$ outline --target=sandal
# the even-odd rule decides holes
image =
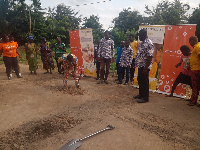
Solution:
[[[189,106],[193,106],[197,103],[190,102],[188,104]]]

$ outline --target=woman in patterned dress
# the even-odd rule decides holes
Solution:
[[[26,43],[25,46],[26,54],[26,58],[28,61],[29,67],[29,69],[31,72],[30,71],[31,75],[33,71],[35,75],[37,74],[36,71],[38,69],[37,60],[37,54],[36,45],[37,44],[33,43],[33,36],[29,36],[29,43]]]

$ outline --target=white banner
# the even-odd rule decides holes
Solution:
[[[164,24],[163,26],[158,25],[160,26],[152,25],[153,26],[149,25],[140,25],[139,27],[139,31],[143,28],[147,29],[148,38],[152,40],[153,43],[162,44],[163,44],[164,40],[165,28]]]
[[[85,75],[92,76],[96,76],[96,68],[93,61],[94,61],[94,47],[93,40],[92,29],[81,29],[83,30],[79,30],[79,34],[81,47],[83,56],[83,60],[84,68]]]

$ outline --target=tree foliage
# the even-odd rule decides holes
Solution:
[[[104,30],[98,16],[92,15],[89,17],[81,18],[78,12],[77,12],[70,7],[60,4],[55,7],[46,9],[41,8],[41,4],[40,0],[31,0],[32,3],[28,5],[25,0],[0,0],[0,36],[5,33],[10,34],[14,36],[16,41],[20,44],[24,44],[27,40],[28,35],[34,35],[35,39],[35,42],[41,42],[42,37],[46,37],[50,41],[54,43],[57,36],[61,37],[63,42],[68,45],[69,43],[69,30],[72,30],[82,28],[92,28],[93,32],[94,42],[97,42],[97,40],[102,38]],[[191,16],[188,16],[187,13],[190,8],[189,4],[185,4],[180,2],[180,0],[175,0],[171,1],[163,0],[151,9],[147,6],[144,7],[146,8],[145,12],[148,16],[143,16],[137,11],[132,11],[131,8],[123,9],[116,18],[113,19],[114,26],[111,29],[111,36],[115,41],[115,45],[119,45],[121,40],[127,40],[130,33],[135,34],[139,28],[139,25],[144,24],[150,24],[154,25],[158,24],[163,25],[169,24],[173,25],[186,23],[197,24],[197,35],[200,36],[200,9],[199,7],[195,9]],[[83,19],[83,23],[80,27],[80,23]]]
[[[88,19],[86,16],[83,20],[82,28],[84,29],[87,28],[92,28],[93,34],[94,43],[98,43],[96,42],[101,39],[104,35],[104,30],[102,26],[102,24],[100,24],[99,19],[99,17],[94,15],[91,15]]]
[[[158,25],[156,24],[165,25],[174,25],[178,24],[187,23],[187,16],[186,14],[187,12],[190,8],[189,4],[184,4],[179,1],[180,0],[175,0],[171,2],[172,1],[168,1],[162,0],[164,1],[159,2],[155,8],[153,6],[152,10],[148,7],[150,6],[145,6],[146,10],[145,9],[145,13],[149,15],[150,16],[146,18],[146,23],[151,24],[153,24]]]
[[[142,24],[143,24],[143,19],[142,15],[140,15],[138,11],[131,11],[131,8],[127,8],[129,9],[122,9],[124,10],[120,12],[118,17],[117,17],[113,19],[114,27],[115,28],[119,29],[120,31],[124,31],[125,33],[128,29],[129,31],[133,29],[137,30],[139,29],[139,25]]]
[[[199,3],[199,7],[195,9],[191,16],[189,18],[189,20],[188,20],[190,24],[197,24],[196,30],[196,34],[200,42],[200,5]]]

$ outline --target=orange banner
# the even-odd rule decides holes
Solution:
[[[159,93],[168,94],[171,92],[172,86],[176,78],[179,74],[180,73],[183,66],[181,66],[178,68],[175,67],[176,64],[179,63],[180,59],[180,57],[182,54],[180,50],[179,50],[182,45],[186,45],[190,46],[189,41],[189,37],[193,35],[195,35],[196,27],[196,25],[175,25],[171,26],[166,26],[165,33],[164,44],[162,60],[160,77],[159,82],[159,89],[157,92]],[[186,85],[182,84],[179,84],[176,89],[174,93],[175,96],[181,97],[185,97],[186,91]]]
[[[78,74],[80,74],[84,75],[84,69],[82,53],[81,47],[79,34],[79,30],[71,30],[70,32],[69,30],[70,42],[71,53],[75,55],[78,59]]]

